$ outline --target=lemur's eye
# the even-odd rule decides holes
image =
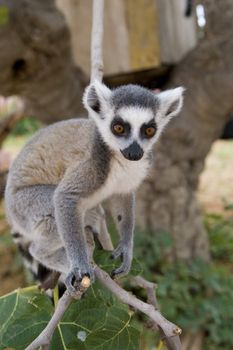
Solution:
[[[155,127],[151,126],[150,126],[146,128],[145,131],[145,136],[148,138],[150,138],[154,136],[156,131]]]
[[[113,127],[114,133],[119,135],[123,134],[125,130],[123,125],[119,124],[115,124]]]
[[[131,128],[129,123],[125,122],[121,117],[117,116],[116,116],[112,122],[111,125],[111,130],[113,134],[117,137],[128,137],[130,133]]]

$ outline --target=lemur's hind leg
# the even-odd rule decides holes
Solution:
[[[58,249],[53,245],[61,244],[56,227],[54,216],[54,209],[53,198],[56,187],[52,185],[37,185],[33,186],[29,186],[18,190],[14,193],[6,192],[7,202],[6,210],[13,229],[14,230],[24,236],[29,241],[34,241],[42,238],[42,237],[53,241],[53,244],[48,249]],[[57,236],[56,240],[53,239]]]
[[[8,196],[8,206],[7,210],[13,227],[19,228],[21,239],[27,242],[27,246],[30,254],[34,259],[38,261],[47,268],[61,272],[67,272],[68,264],[62,240],[58,233],[54,215],[54,210],[53,197],[56,187],[51,185],[38,185],[34,186],[30,186],[19,190],[9,198]],[[13,239],[20,245],[20,241],[17,242],[17,237]]]
[[[41,245],[37,242],[32,242],[29,248],[29,251],[32,256],[43,265],[49,269],[62,273],[68,273],[69,269],[69,264],[66,253],[64,247],[60,248],[55,251],[50,252],[50,250],[46,251],[43,245]]]
[[[45,289],[43,290],[54,289],[58,283],[59,279],[61,274],[59,272],[53,271],[52,271],[48,277],[45,280],[41,282],[39,287]],[[58,286],[61,287],[61,284]],[[59,291],[60,293],[60,289],[59,287]]]
[[[37,239],[31,243],[29,250],[31,255],[37,260],[43,264],[50,269],[64,273],[68,273],[70,267],[65,248],[57,243],[56,247],[59,249],[49,248],[54,246],[53,242],[56,238],[58,236],[56,223],[54,217],[46,217],[46,219],[42,222],[37,227],[41,232]],[[86,238],[88,245],[88,252],[91,261],[92,259],[92,254],[94,249],[92,236],[96,235],[101,238],[102,234],[102,229],[105,222],[104,209],[100,206],[87,212],[85,219],[85,228]]]
[[[109,199],[108,203],[111,214],[118,229],[118,232],[120,236],[120,241],[116,249],[112,252],[112,256],[114,259],[119,257],[122,259],[122,263],[120,267],[116,269],[112,272],[112,276],[124,275],[128,273],[130,269],[133,256],[133,245],[134,221],[135,201],[134,194],[129,194],[125,195],[116,195]]]
[[[93,235],[97,238],[101,245],[104,250],[113,250],[113,247],[110,235],[108,231],[106,220],[105,211],[101,205],[98,205],[98,206],[88,211],[85,216],[85,229],[91,229]]]

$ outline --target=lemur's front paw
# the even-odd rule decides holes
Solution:
[[[86,276],[90,278],[92,282],[93,280],[94,282],[94,272],[92,267],[90,266],[85,268],[73,267],[68,274],[65,280],[65,285],[67,289],[71,296],[75,296],[76,294],[76,290],[83,278],[84,277]]]
[[[112,278],[114,278],[122,276],[127,275],[130,270],[131,266],[132,258],[133,254],[132,253],[132,246],[128,244],[129,245],[126,245],[120,242],[120,243],[116,249],[112,252],[111,257],[112,259],[116,259],[119,257],[121,258],[122,262],[121,266],[120,267],[113,270],[111,274]]]

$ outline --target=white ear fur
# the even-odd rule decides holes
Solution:
[[[183,103],[183,94],[185,90],[182,86],[177,88],[171,89],[160,93],[156,96],[159,100],[159,110],[161,118],[169,119],[173,117],[178,114],[181,110]]]
[[[83,97],[83,102],[85,107],[88,111],[89,113],[94,114],[92,113],[99,114],[109,100],[111,94],[111,90],[105,85],[98,81],[95,81],[89,85],[85,90]]]

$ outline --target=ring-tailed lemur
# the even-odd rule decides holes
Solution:
[[[113,253],[113,258],[122,256],[122,265],[114,271],[115,276],[129,272],[133,251],[134,209],[134,193],[147,174],[151,161],[151,150],[168,121],[180,111],[182,104],[183,87],[177,88],[157,94],[137,85],[127,85],[111,90],[101,83],[93,82],[85,91],[83,100],[90,117],[89,119],[75,119],[59,122],[41,130],[29,141],[12,164],[9,174],[5,194],[7,215],[14,232],[18,232],[27,242],[30,255],[47,268],[66,274],[65,285],[71,293],[75,292],[74,281],[79,280],[85,275],[93,276],[93,268],[89,260],[84,233],[85,213],[97,206],[106,199],[110,199],[110,207],[120,234],[120,243]]]

